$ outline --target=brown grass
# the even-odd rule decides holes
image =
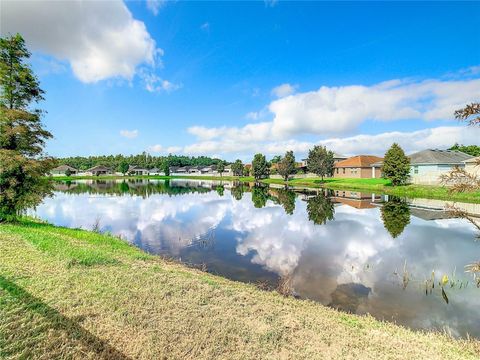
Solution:
[[[456,341],[443,334],[416,332],[368,317],[345,314],[309,301],[301,301],[269,291],[261,291],[254,286],[230,281],[145,254],[112,237],[79,230],[71,230],[26,222],[21,224],[0,226],[0,358],[11,359],[333,359],[478,359],[480,355],[479,341]]]

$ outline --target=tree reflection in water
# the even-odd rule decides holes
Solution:
[[[335,212],[334,205],[330,198],[326,196],[323,192],[319,192],[316,196],[312,197],[307,200],[307,207],[308,219],[317,225],[324,224],[328,221],[333,220]]]
[[[381,209],[381,214],[385,229],[389,232],[392,237],[395,238],[399,236],[403,232],[405,228],[410,222],[410,209],[406,201],[398,197],[394,196],[389,196],[388,201],[384,203],[383,207]]]

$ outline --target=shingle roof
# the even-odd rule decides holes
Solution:
[[[102,165],[99,165],[95,166],[87,170],[88,172],[95,171],[111,171],[111,169]]]
[[[333,166],[338,167],[370,167],[371,165],[372,164],[382,160],[384,160],[380,157],[379,157],[371,155],[358,155],[338,162]]]
[[[77,169],[68,165],[61,165],[57,167],[51,170],[54,171],[66,171],[68,169],[71,171],[78,171]]]
[[[459,151],[453,150],[428,149],[409,155],[410,161],[412,165],[429,164],[461,165],[465,161],[474,157]]]

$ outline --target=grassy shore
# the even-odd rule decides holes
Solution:
[[[460,341],[438,333],[416,332],[371,318],[345,314],[312,302],[283,297],[278,293],[259,290],[255,286],[231,281],[192,269],[146,254],[115,237],[79,230],[62,228],[23,219],[20,223],[0,225],[0,358],[11,359],[154,359],[171,358],[194,359],[276,359],[280,358],[311,359],[319,358],[380,359],[479,359],[480,343],[476,341]]]
[[[404,197],[415,198],[425,198],[456,201],[474,203],[480,203],[480,191],[473,192],[455,193],[450,192],[448,188],[443,186],[425,186],[420,185],[392,186],[389,180],[383,179],[343,179],[339,178],[325,179],[323,181],[319,178],[301,178],[288,181],[288,185],[293,187],[312,188],[324,188],[382,193]],[[213,180],[253,182],[254,177],[212,176],[134,176],[129,177],[107,176],[93,177],[54,177],[53,179],[57,181],[64,181],[82,179],[113,180],[118,179],[190,179]],[[287,183],[281,179],[274,179],[271,178],[260,180],[260,182],[270,184],[280,184],[287,185]]]

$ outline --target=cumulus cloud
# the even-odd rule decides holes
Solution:
[[[271,94],[279,98],[285,97],[291,95],[295,92],[298,85],[293,85],[286,83],[284,83],[272,89]]]
[[[184,147],[184,152],[189,154],[238,153],[251,154],[257,152],[261,152],[271,155],[280,154],[288,150],[304,154],[315,145],[323,145],[332,150],[346,155],[363,154],[384,154],[394,141],[398,143],[409,153],[429,148],[448,148],[456,142],[466,144],[476,144],[480,136],[480,129],[461,126],[445,126],[410,132],[387,132],[373,135],[363,134],[350,137],[324,139],[316,142],[308,141],[300,141],[295,139],[276,141],[265,141],[267,137],[260,141],[248,141],[248,134],[239,135],[235,134],[240,140],[231,140],[227,134],[225,139],[210,140],[215,134],[209,129],[201,128],[191,132],[203,136],[204,140],[194,143]]]
[[[418,82],[412,82],[404,80],[393,80],[369,86],[355,85],[339,87],[322,87],[316,91],[301,93],[282,98],[272,102],[268,107],[274,116],[272,127],[272,132],[275,137],[281,138],[299,134],[311,133],[318,134],[346,133],[355,129],[363,122],[367,120],[383,121],[404,120],[436,120],[451,119],[454,110],[462,106],[466,103],[474,101],[480,91],[480,79],[451,81],[429,80]]]
[[[160,54],[153,39],[148,32],[144,23],[133,18],[131,13],[123,2],[118,0],[106,1],[6,1],[2,2],[1,31],[2,35],[19,32],[24,36],[28,44],[33,50],[50,55],[60,60],[68,61],[76,77],[84,83],[93,83],[105,79],[118,77],[131,80],[135,74],[137,67],[142,64],[154,65],[156,56]]]
[[[290,95],[273,101],[269,104],[268,108],[273,117],[272,121],[245,125],[244,127],[227,127],[209,128],[197,126],[189,128],[189,132],[202,140],[213,140],[237,142],[242,141],[246,138],[250,141],[270,139],[271,140],[285,140],[295,135],[312,134],[324,136],[349,133],[366,121],[380,121],[385,122],[399,120],[413,121],[418,120],[428,121],[452,119],[454,111],[467,103],[475,101],[480,91],[480,79],[468,79],[451,81],[429,80],[414,82],[406,80],[393,80],[369,86],[355,85],[339,87],[322,87],[318,90]],[[255,113],[251,113],[250,118],[255,118]]]
[[[120,133],[120,135],[126,138],[132,139],[138,137],[139,133],[139,131],[137,130],[121,130]]]

